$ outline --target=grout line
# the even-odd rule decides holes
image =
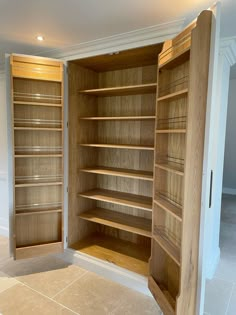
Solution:
[[[66,306],[62,304],[61,303],[54,300],[50,297],[49,297],[38,291],[32,288],[26,284],[24,283],[21,284],[25,286],[28,288],[38,294],[48,299],[56,304],[57,304],[68,310],[77,315],[81,315],[80,314],[72,310]]]
[[[234,289],[235,285],[234,283],[231,289],[231,292],[229,298],[226,310],[225,315],[227,315],[229,308],[230,304]]]
[[[58,292],[53,296],[52,297],[53,300],[54,298],[65,290],[74,283],[78,280],[82,278],[82,277],[88,273],[88,272],[86,269],[83,274],[78,276],[78,277],[71,282],[61,290]]]

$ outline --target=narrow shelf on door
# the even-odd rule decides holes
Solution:
[[[21,101],[14,101],[13,103],[16,105],[22,105],[37,106],[41,106],[56,107],[62,107],[62,104],[60,103],[57,104],[53,103],[49,103],[37,102]]]
[[[99,116],[96,116],[92,117],[79,117],[80,120],[94,120],[98,121],[103,120],[135,120],[155,120],[155,116]]]
[[[37,127],[14,127],[14,130],[19,130],[26,131],[24,130],[35,131],[62,131],[62,128],[53,128]]]
[[[164,96],[162,96],[157,99],[158,101],[171,100],[177,99],[188,93],[188,89],[187,88],[173,93],[168,94]]]
[[[160,129],[156,130],[157,135],[158,134],[162,134],[175,133],[181,133],[179,134],[184,133],[186,133],[186,129]]]
[[[96,209],[89,210],[79,215],[80,218],[89,221],[115,228],[129,232],[144,236],[151,238],[151,220],[146,219],[144,218],[131,215],[110,210],[99,208],[94,208]]]
[[[148,211],[152,211],[152,199],[153,198],[144,196],[131,194],[127,193],[102,189],[96,189],[88,191],[81,193],[78,194],[78,195],[85,198],[111,203],[125,206],[130,207],[132,207]]]
[[[93,144],[89,143],[91,144],[79,144],[79,146],[89,147],[93,147],[110,148],[126,149],[141,150],[149,150],[154,151],[154,146],[152,145],[140,145],[122,144]]]
[[[182,221],[182,209],[174,205],[166,200],[159,197],[160,198],[154,199],[154,204],[155,204],[164,210],[168,212],[176,218],[177,220]]]
[[[166,170],[166,171],[174,173],[178,175],[183,176],[184,174],[184,169],[182,165],[180,166],[162,162],[163,163],[156,163],[155,166],[160,169]]]
[[[166,235],[157,234],[153,235],[153,240],[155,240],[160,246],[175,262],[179,267],[180,265],[180,249],[176,246],[169,240],[167,235]]]

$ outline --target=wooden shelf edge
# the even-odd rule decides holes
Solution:
[[[131,194],[120,192],[102,189],[95,189],[93,190],[87,191],[83,193],[79,193],[78,196],[79,196],[90,199],[116,204],[139,209],[152,212],[152,199],[151,197],[147,197]]]
[[[153,174],[152,172],[138,171],[127,169],[112,168],[104,167],[97,167],[93,168],[89,168],[81,169],[78,171],[84,172],[98,174],[112,176],[124,177],[129,178],[139,179],[149,181],[153,181]]]
[[[14,155],[14,158],[27,158],[38,157],[36,158],[41,157],[39,158],[43,157],[41,158],[56,157],[63,157],[63,155],[61,154],[46,154],[38,155],[34,154],[22,155],[18,154],[20,155]]]
[[[162,134],[177,133],[184,133],[182,134],[186,133],[186,129],[159,129],[154,132],[157,134]]]
[[[165,62],[163,63],[159,62],[159,69],[170,68],[171,68],[173,63],[175,66],[176,62],[178,65],[178,61],[182,59],[187,60],[189,58],[190,50],[191,47],[190,46],[184,49],[180,52],[176,54]],[[161,54],[160,56],[160,61],[161,59]],[[163,53],[165,53],[164,51]]]
[[[96,223],[115,228],[125,231],[140,235],[151,238],[151,220],[122,213],[115,211],[99,208],[94,208],[96,209],[89,210],[79,215],[80,218],[88,221]]]
[[[184,88],[186,89],[183,89],[177,92],[171,93],[167,95],[157,98],[157,101],[169,100],[169,99],[181,97],[183,95],[188,93],[188,88]]]
[[[62,213],[62,209],[57,209],[53,210],[45,210],[33,211],[17,212],[14,214],[17,216],[27,216],[34,215],[43,214],[58,213]]]
[[[79,120],[111,120],[155,120],[155,116],[112,116],[108,117],[105,116],[101,117],[96,116],[92,117],[79,117]]]
[[[148,287],[153,295],[158,304],[164,313],[170,315],[175,315],[175,311],[174,306],[175,303],[174,298],[172,302],[171,299],[165,295],[163,291],[160,288],[153,277],[149,275],[148,280]]]
[[[126,95],[149,93],[155,93],[157,87],[157,83],[148,83],[150,84],[145,84],[126,86],[113,87],[105,88],[91,89],[78,91],[81,94],[99,96]]]
[[[156,167],[163,170],[174,173],[175,174],[182,176],[184,175],[184,171],[181,171],[175,168],[168,165],[169,164],[156,163],[155,166]]]
[[[133,145],[115,144],[79,144],[79,146],[92,147],[110,148],[130,149],[135,150],[147,150],[154,151],[154,147],[152,146]]]
[[[34,102],[20,101],[14,101],[12,102],[16,105],[20,105],[35,106],[42,106],[57,107],[63,107],[63,104],[59,104],[47,103]]]
[[[173,205],[167,201],[159,198],[160,199],[155,199],[153,200],[154,204],[155,204],[164,210],[168,212],[173,216],[179,221],[182,222],[182,216],[181,209]]]
[[[14,130],[19,130],[26,131],[24,130],[33,131],[56,131],[60,132],[58,131],[63,131],[63,129],[61,128],[41,128],[37,127],[39,128],[35,127],[37,128],[31,127],[14,127]]]
[[[18,187],[33,187],[48,186],[59,185],[63,185],[63,182],[50,182],[46,183],[35,183],[19,184],[15,184],[16,189]]]
[[[160,235],[155,235],[154,237],[153,235],[153,240],[157,242],[159,245],[170,257],[179,267],[180,265],[180,249],[178,249],[173,243],[173,245]]]

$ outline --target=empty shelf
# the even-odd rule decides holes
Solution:
[[[80,241],[70,246],[72,248],[90,256],[93,256],[99,259],[101,259],[114,265],[124,268],[142,275],[147,276],[149,272],[148,263],[150,256],[150,245],[145,246],[136,244],[126,241],[96,233],[92,235],[87,238]]]
[[[42,158],[53,157],[63,157],[63,155],[61,154],[28,154],[24,155],[18,154],[13,156],[16,158],[30,158],[35,157],[39,158],[38,157]]]
[[[93,222],[111,227],[126,231],[144,236],[151,238],[151,220],[146,219],[144,218],[126,214],[110,210],[100,208],[96,208],[82,213],[79,217],[85,220]]]
[[[57,213],[61,213],[62,211],[62,209],[56,209],[52,210],[37,210],[33,211],[25,210],[18,211],[16,212],[16,216],[26,216],[33,215],[44,214]]]
[[[153,181],[153,173],[151,172],[143,171],[139,170],[135,170],[116,168],[111,168],[100,166],[102,167],[98,167],[82,169],[79,171],[91,173],[98,174],[106,175],[123,177],[139,179],[151,181]]]
[[[40,183],[27,183],[17,184],[15,185],[16,189],[18,187],[35,187],[46,186],[61,185],[64,183],[60,182],[46,182],[42,183],[42,182]]]
[[[155,120],[155,116],[105,116],[101,117],[97,116],[95,117],[81,117],[78,119],[83,120],[115,120]]]
[[[33,130],[42,131],[62,131],[62,128],[48,128],[40,127],[42,128],[38,127],[14,127],[14,130],[19,130],[26,131],[24,130],[35,131]]]
[[[156,130],[157,135],[158,134],[162,134],[175,133],[186,133],[186,129],[160,129]]]
[[[183,176],[184,174],[183,166],[174,165],[167,163],[158,163],[154,165],[159,168],[167,171],[170,172],[174,173],[178,175]]]
[[[182,209],[176,206],[164,199],[158,198],[159,199],[154,199],[154,203],[158,206],[162,208],[163,210],[167,211],[174,216],[177,220],[182,221]]]
[[[146,145],[138,145],[120,144],[79,144],[80,146],[91,147],[111,148],[129,149],[140,150],[154,150],[154,146]]]
[[[101,96],[117,96],[128,95],[143,94],[156,93],[157,84],[155,83],[151,83],[149,84],[145,84],[128,86],[114,87],[105,88],[91,89],[87,90],[79,91],[79,93],[88,95]]]
[[[14,101],[13,103],[16,105],[23,105],[42,106],[57,107],[62,107],[62,106],[61,102],[60,104],[48,103],[37,102],[21,101]]]
[[[168,60],[163,63],[164,62],[160,62],[159,67],[159,69],[172,69],[175,67],[176,67],[186,61],[189,60],[190,54],[190,46],[177,53],[174,53],[172,58],[171,56]]]
[[[79,196],[91,199],[117,204],[129,207],[132,207],[144,210],[151,211],[152,211],[152,198],[150,197],[143,196],[126,193],[116,191],[112,191],[103,189],[95,189],[82,193],[80,193]]]
[[[175,262],[179,267],[180,265],[180,249],[173,244],[172,243],[172,242],[168,240],[168,236],[163,234],[163,235],[156,234],[152,236],[154,237],[153,238],[160,246]]]
[[[187,88],[182,90],[181,90],[177,92],[171,93],[167,95],[160,97],[156,100],[160,101],[174,99],[175,99],[179,98],[188,93],[188,89]]]

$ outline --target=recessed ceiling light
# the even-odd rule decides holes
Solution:
[[[44,39],[45,38],[41,35],[39,35],[36,37],[38,41],[43,41]]]

